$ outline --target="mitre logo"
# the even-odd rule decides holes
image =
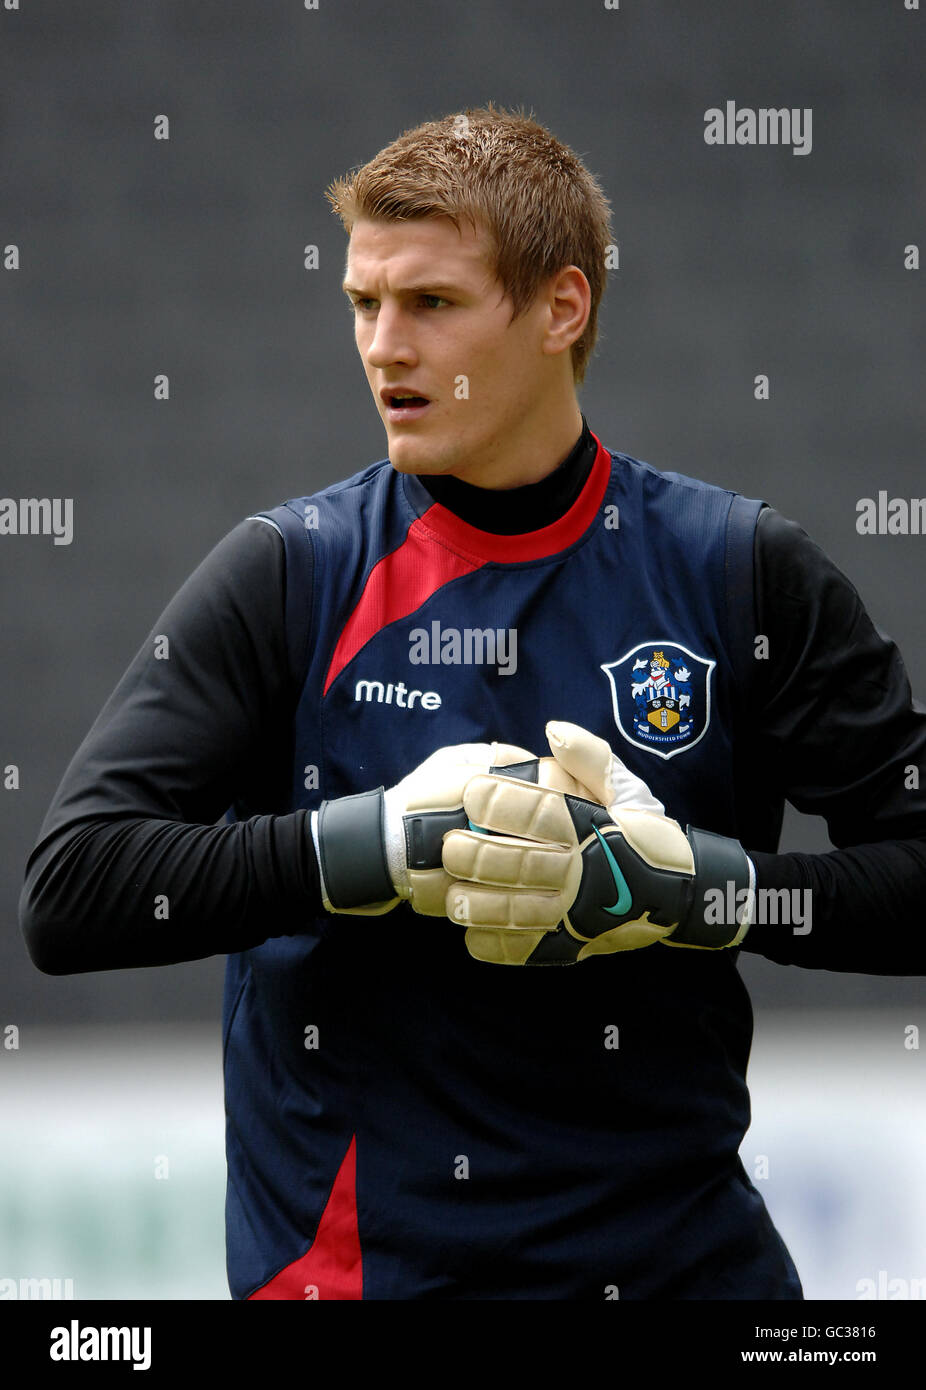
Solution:
[[[697,655],[677,642],[663,639],[637,645],[618,660],[601,665],[611,685],[614,717],[621,735],[634,745],[665,759],[688,750],[700,741],[709,726],[711,702],[711,675],[717,662]]]

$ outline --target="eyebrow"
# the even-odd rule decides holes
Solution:
[[[448,293],[458,295],[465,292],[462,287],[447,284],[427,283],[398,288],[397,294],[402,295],[428,294],[437,295]],[[345,281],[341,287],[346,294],[356,294],[362,297],[374,297],[366,295],[362,289],[349,284]]]

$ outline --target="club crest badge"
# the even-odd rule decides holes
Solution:
[[[696,655],[682,645],[668,641],[639,644],[617,661],[601,665],[610,682],[615,721],[623,737],[635,745],[666,759],[691,748],[704,736],[710,721],[711,676],[716,662]]]

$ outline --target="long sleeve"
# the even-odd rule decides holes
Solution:
[[[320,908],[318,872],[305,812],[266,814],[286,805],[292,758],[288,751],[295,686],[288,664],[285,627],[285,559],[281,536],[263,520],[245,519],[214,548],[165,609],[72,760],[53,801],[28,864],[20,902],[20,922],[33,962],[45,972],[55,974],[172,963],[247,949],[275,935],[296,933]],[[214,824],[234,803],[238,822]]]
[[[799,526],[767,508],[760,514],[755,544],[756,632],[768,638],[768,661],[756,661],[755,697],[751,718],[756,734],[749,751],[756,777],[774,777],[778,791],[800,811],[825,818],[835,850],[824,854],[774,854],[746,847],[757,868],[757,889],[809,891],[812,916],[808,933],[762,921],[750,928],[742,947],[779,962],[840,971],[902,975],[926,973],[926,790],[918,785],[926,772],[926,711],[914,698],[898,647],[873,626],[854,587]]]

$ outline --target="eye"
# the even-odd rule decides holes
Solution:
[[[442,304],[446,304],[449,302],[437,295],[421,295],[421,301],[431,301],[427,303],[427,307],[434,308]]]
[[[368,298],[357,297],[349,301],[349,309],[351,313],[357,310],[364,312],[366,306],[370,305],[376,301]]]

